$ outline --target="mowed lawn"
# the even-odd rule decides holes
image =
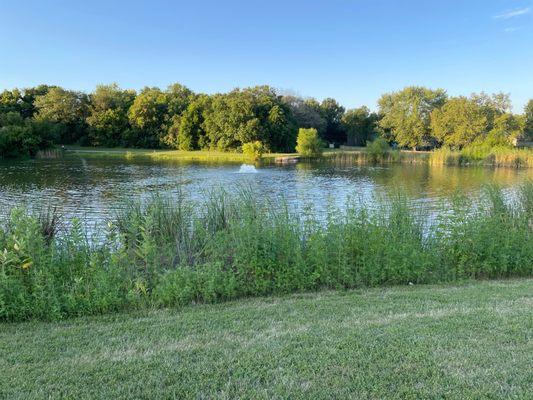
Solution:
[[[251,299],[216,305],[198,305],[180,309],[76,319],[54,323],[38,322],[0,325],[0,398],[16,399],[53,398],[91,399],[204,398],[294,399],[337,398],[502,398],[531,399],[533,391],[533,279],[469,283],[457,286],[415,286],[301,294],[282,297]]]

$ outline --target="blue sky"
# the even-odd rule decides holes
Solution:
[[[315,98],[334,97],[348,108],[365,104],[374,109],[380,94],[412,84],[446,88],[450,95],[469,94],[475,91],[510,92],[516,112],[533,96],[533,1],[495,0],[434,0],[416,1],[354,0],[258,1],[252,0],[186,1],[95,1],[32,1],[0,0],[0,89],[31,86],[41,83],[57,84],[68,88],[89,91],[98,83],[116,82],[123,87],[139,89],[144,86],[165,86],[177,81],[198,92],[214,93],[261,83]]]

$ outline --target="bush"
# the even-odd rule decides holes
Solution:
[[[262,155],[265,151],[265,146],[259,141],[253,141],[255,142],[250,142],[243,144],[242,149],[242,151],[245,157],[256,160],[260,159]]]
[[[321,156],[323,148],[323,144],[320,138],[316,129],[312,128],[300,128],[298,133],[297,140],[296,150],[301,156],[306,157],[317,157]]]
[[[35,155],[39,148],[40,139],[33,134],[31,128],[24,126],[11,125],[0,128],[0,158],[13,158],[23,156],[30,156]]]
[[[387,155],[390,150],[390,147],[387,141],[383,137],[379,137],[371,142],[367,142],[366,146],[366,150],[369,156],[370,161],[377,162],[383,159]]]

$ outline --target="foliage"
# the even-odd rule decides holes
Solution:
[[[533,140],[533,99],[531,99],[526,105],[524,109],[525,126],[524,133],[525,131],[525,136],[530,139]]]
[[[352,203],[344,213],[331,207],[324,218],[308,213],[303,217],[290,211],[287,205],[260,200],[248,190],[240,188],[234,196],[222,190],[212,191],[201,205],[180,194],[172,198],[156,196],[145,202],[133,202],[122,206],[118,215],[105,229],[105,238],[91,239],[79,220],[74,220],[57,233],[58,219],[45,218],[17,209],[4,221],[0,231],[0,308],[0,320],[55,319],[71,316],[93,314],[148,305],[175,306],[201,301],[210,302],[246,296],[317,289],[451,281],[468,278],[497,278],[532,275],[533,241],[532,221],[533,183],[525,184],[511,204],[500,190],[489,188],[474,209],[463,197],[457,197],[451,206],[445,204],[439,213],[429,221],[401,195],[382,200],[376,198],[371,208]]]
[[[290,108],[296,124],[298,128],[315,128],[322,137],[326,133],[327,123],[321,114],[320,109],[320,105],[313,99],[304,99],[296,96],[286,95],[282,99]]]
[[[300,128],[298,133],[296,149],[297,153],[304,157],[317,157],[321,155],[323,150],[323,143],[319,137],[317,129],[311,128]]]
[[[335,99],[327,98],[320,103],[320,112],[326,123],[326,128],[323,139],[329,143],[334,143],[341,144],[346,142],[346,135],[342,124],[342,120],[345,110]]]
[[[270,148],[277,151],[288,151],[294,147],[295,141],[295,125],[289,108],[275,92],[272,88],[265,86],[259,86],[253,88],[237,89],[227,94],[219,94],[212,97],[210,105],[205,111],[203,125],[205,129],[206,143],[212,149],[226,150],[240,147],[245,143],[258,140]]]
[[[378,120],[378,116],[374,113],[371,113],[367,106],[362,106],[362,107],[346,111],[342,118],[342,122],[346,136],[347,144],[350,146],[361,146],[365,145],[367,141],[372,140],[377,135],[376,128],[376,124]]]
[[[59,126],[61,130],[61,136],[60,140],[65,143],[74,143],[81,137],[86,134],[86,128],[85,119],[87,115],[88,97],[84,93],[66,90],[58,87],[52,87],[45,94],[36,96],[34,103],[37,112],[35,116],[36,120],[42,122],[44,121],[53,123]]]
[[[128,112],[129,121],[133,129],[132,136],[126,139],[129,146],[138,147],[155,148],[159,146],[160,142],[164,135],[166,118],[168,107],[166,95],[160,89],[146,87],[135,98]]]
[[[422,87],[406,87],[402,91],[384,94],[379,101],[379,114],[371,113],[367,106],[347,111],[335,100],[328,97],[320,102],[312,98],[303,98],[293,95],[280,95],[277,90],[265,85],[234,90],[213,95],[197,94],[179,83],[175,83],[164,89],[146,87],[138,93],[122,89],[115,84],[99,85],[89,95],[55,86],[41,85],[31,88],[5,90],[0,93],[0,126],[9,127],[9,136],[4,129],[4,143],[14,140],[15,145],[9,156],[35,154],[34,150],[21,144],[20,139],[28,144],[38,141],[38,149],[59,144],[71,144],[112,147],[145,148],[153,149],[166,148],[188,151],[202,150],[238,152],[247,143],[259,141],[271,152],[291,152],[295,147],[298,128],[315,128],[323,141],[336,144],[361,145],[379,135],[403,147],[422,149],[443,145],[459,149],[468,146],[485,147],[492,143],[501,146],[503,136],[509,141],[533,133],[533,105],[527,106],[523,116],[510,113],[509,95],[502,93],[488,95],[484,93],[472,94],[469,98],[459,97],[448,100],[444,90],[433,90]]]
[[[259,141],[255,141],[253,142],[245,143],[242,147],[242,151],[245,157],[256,160],[260,159],[262,155],[265,151],[265,148],[263,144]]]
[[[95,90],[90,96],[89,116],[87,118],[87,122],[90,128],[89,136],[91,145],[98,146],[106,146],[111,147],[123,144],[123,134],[130,129],[128,117],[128,111],[132,104],[135,98],[135,92],[130,90],[122,90],[115,84],[110,85],[98,85]]]
[[[391,132],[392,138],[397,142],[399,146],[413,148],[424,145],[431,135],[430,128],[430,115],[433,110],[442,106],[446,101],[447,96],[445,91],[441,89],[433,90],[422,87],[414,86],[407,87],[400,91],[386,94],[381,97],[378,102],[379,107],[382,117],[379,123],[380,127]]]
[[[390,150],[390,147],[387,141],[383,137],[379,137],[371,142],[367,142],[367,152],[369,156],[371,162],[377,162],[384,158]]]
[[[40,139],[31,133],[32,131],[30,127],[15,125],[10,125],[8,126],[0,127],[0,158],[13,158],[21,156],[34,156],[39,148]]]
[[[475,102],[464,97],[457,97],[449,100],[440,108],[436,109],[431,112],[431,124],[432,134],[442,143],[453,148],[461,148],[473,142],[474,140],[487,131],[489,122],[482,108]]]

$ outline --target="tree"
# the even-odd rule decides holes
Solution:
[[[533,140],[533,99],[531,99],[526,105],[524,109],[525,125],[524,132],[526,137],[527,137]]]
[[[227,94],[218,94],[213,96],[209,106],[204,113],[204,125],[208,147],[224,150],[241,148],[242,144],[259,140],[270,150],[285,151],[294,148],[296,132],[296,126],[289,107],[281,99],[272,88],[265,86],[252,87],[254,88],[237,89]]]
[[[478,137],[486,135],[488,131],[488,119],[483,109],[474,101],[470,100],[465,97],[456,97],[449,100],[439,109],[433,110],[431,114],[431,126],[432,132],[439,142],[454,148],[461,148],[475,141]]]
[[[345,143],[346,139],[346,135],[343,129],[342,120],[345,111],[344,107],[340,106],[337,101],[331,98],[326,98],[321,102],[320,107],[322,117],[326,120],[326,130],[324,136],[325,140],[331,143]]]
[[[327,123],[320,113],[320,104],[314,99],[302,99],[302,98],[290,95],[282,96],[282,101],[290,108],[296,124],[298,128],[316,128],[320,135],[324,135],[327,127]]]
[[[376,135],[376,131],[375,126],[378,119],[377,115],[375,113],[371,113],[367,106],[362,106],[362,107],[346,111],[342,118],[343,129],[345,132],[348,146],[363,146]]]
[[[179,120],[177,139],[177,148],[184,150],[192,150],[204,148],[208,146],[208,144],[204,127],[204,115],[206,111],[210,106],[211,100],[209,96],[205,95],[201,95],[192,102],[189,105]]]
[[[168,87],[165,93],[167,97],[168,108],[168,112],[169,118],[176,116],[181,116],[188,106],[195,98],[195,94],[191,90],[184,86],[178,83],[174,83]]]
[[[156,148],[161,144],[161,140],[166,133],[166,125],[165,125],[168,107],[167,98],[165,94],[158,88],[145,88],[137,96],[134,101],[128,112],[128,119],[134,131],[126,139],[130,145],[141,147]]]
[[[21,110],[20,102],[22,97],[22,92],[16,88],[12,90],[5,90],[0,93],[0,114],[5,114],[11,112],[15,112],[20,114]]]
[[[445,91],[441,89],[433,90],[422,87],[412,86],[404,89],[398,92],[384,94],[378,101],[379,106],[382,117],[379,123],[380,127],[385,130],[389,130],[393,138],[400,146],[405,147],[415,148],[422,145],[426,142],[431,139],[430,124],[430,114],[434,109],[442,106],[445,102],[447,97]]]
[[[322,155],[323,144],[320,138],[316,129],[312,128],[300,128],[298,132],[296,150],[301,156],[306,157],[316,157]]]
[[[9,125],[11,126],[5,126],[0,128],[0,158],[12,158],[16,157],[34,155],[38,148],[38,140],[31,135],[31,130],[24,126]]]
[[[69,143],[72,143],[79,139],[86,134],[86,125],[85,121],[87,114],[88,97],[85,93],[66,90],[58,87],[52,87],[45,94],[36,96],[34,104],[37,110],[35,117],[36,121],[47,121],[57,124],[62,128],[61,141]]]
[[[110,85],[98,85],[95,90],[90,96],[89,115],[86,120],[91,129],[89,135],[90,141],[92,145],[103,145],[112,147],[120,145],[123,140],[123,134],[130,129],[128,115],[128,111],[132,104],[135,98],[135,92],[132,90],[121,90],[116,83]]]

